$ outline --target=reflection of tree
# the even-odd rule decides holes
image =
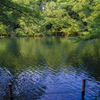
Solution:
[[[14,96],[17,98],[21,99],[25,97],[26,98],[35,98],[39,97],[43,94],[46,87],[45,86],[43,83],[43,78],[47,76],[49,74],[54,74],[55,76],[61,72],[62,74],[63,69],[69,71],[69,70],[74,71],[76,71],[77,74],[80,74],[82,71],[83,70],[87,71],[90,76],[96,78],[94,79],[98,80],[100,67],[99,68],[100,60],[100,48],[99,41],[90,42],[84,43],[85,42],[73,43],[72,41],[64,39],[65,38],[57,39],[61,42],[60,43],[58,42],[53,38],[54,39],[48,38],[29,38],[26,42],[26,38],[15,38],[17,39],[12,39],[10,40],[6,39],[6,44],[3,44],[5,48],[6,49],[0,49],[0,65],[3,69],[4,66],[5,72],[7,74],[8,78],[13,85],[14,92]],[[48,42],[49,40],[49,47],[46,43],[46,41]],[[5,74],[1,74],[2,77]],[[7,79],[5,78],[4,78],[5,80]],[[45,73],[46,71],[46,75]],[[18,96],[19,94],[19,98]]]
[[[50,37],[45,39],[47,40],[42,42],[45,46],[46,46],[50,47],[54,45],[55,43],[55,39],[53,40],[54,39]]]
[[[13,74],[15,69],[15,68],[19,66],[20,64],[20,48],[18,44],[17,43],[15,38],[5,41],[8,42],[6,47],[4,51],[3,50],[0,56],[0,65],[6,67],[6,68],[10,68],[12,71]]]
[[[34,49],[34,45],[32,41],[31,41],[33,38],[27,40],[29,41],[24,43],[26,44],[21,45],[19,41],[16,41],[20,39],[16,38],[13,38],[11,39],[8,41],[7,40],[7,45],[4,51],[3,50],[0,56],[0,65],[5,67],[9,69],[10,69],[11,73],[15,74],[14,73],[18,70],[17,69],[23,70],[21,69],[26,67],[27,65],[27,67],[32,66],[33,66],[34,69],[35,67],[36,66],[44,66],[44,65],[46,62],[45,57],[41,54],[40,50],[39,50],[37,45],[35,45],[35,51],[33,51]],[[23,42],[23,38],[22,41],[20,42]],[[25,40],[26,42],[26,37]]]
[[[18,57],[19,55],[20,57],[20,47],[16,40],[18,38],[12,38],[10,41],[9,46],[8,44],[6,48],[7,52],[8,52],[14,56]]]
[[[99,75],[100,77],[99,73],[100,67],[99,68],[100,62],[100,52],[99,54],[100,48],[99,44],[96,40],[95,43],[92,43],[92,41],[89,43],[88,41],[86,45],[83,45],[83,43],[79,43],[78,49],[77,47],[74,51],[74,48],[68,55],[66,59],[66,63],[71,65],[77,69],[77,68],[81,68],[84,69],[85,67],[85,69],[89,74],[91,76],[96,77],[94,78],[98,80]],[[96,42],[96,46],[95,44]],[[80,47],[82,48],[79,48]]]
[[[9,40],[6,44],[7,45],[5,51],[4,49],[0,55],[0,65],[5,66],[3,67],[9,68],[11,69],[13,74],[14,74],[14,70],[16,73],[17,69],[23,70],[26,66],[28,67],[33,66],[31,67],[36,68],[37,65],[42,71],[45,67],[44,66],[46,65],[52,68],[57,71],[58,70],[59,72],[60,68],[59,66],[62,64],[65,65],[65,61],[67,65],[71,65],[75,67],[76,68],[84,66],[90,74],[92,77],[95,72],[95,79],[98,75],[99,77],[99,65],[100,55],[99,51],[100,51],[99,41],[92,42],[92,40],[89,44],[89,42],[72,43],[72,41],[66,40],[62,38],[61,39],[56,38],[62,43],[60,43],[56,41],[55,43],[55,40],[56,39],[48,37],[50,38],[29,38],[27,42],[25,37],[20,39],[18,38]],[[49,41],[49,46],[48,44]],[[47,45],[46,43],[47,41]],[[19,40],[21,41],[18,41]]]

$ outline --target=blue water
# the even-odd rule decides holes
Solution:
[[[58,38],[51,37],[47,38],[13,38],[15,39],[9,38],[0,40],[0,41],[2,48],[0,48],[0,52],[2,56],[0,56],[0,100],[9,100],[9,92],[8,83],[12,83],[13,96],[14,100],[81,100],[82,83],[82,79],[86,78],[85,96],[85,100],[100,100],[100,76],[99,72],[100,72],[99,67],[100,51],[99,40],[91,41],[86,42],[76,43],[75,44],[73,40],[68,40],[65,38]]]

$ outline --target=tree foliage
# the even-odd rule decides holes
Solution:
[[[57,2],[52,2],[54,1],[49,2],[48,1],[45,5],[46,10],[42,12],[45,17],[45,21],[44,25],[51,27],[48,29],[52,31],[51,32],[63,34],[67,34],[71,36],[74,35],[74,36],[81,35],[85,35],[89,33],[90,33],[89,35],[90,37],[95,34],[97,35],[95,36],[99,37],[98,35],[100,34],[99,31],[99,23],[100,23],[99,19],[100,7],[99,9],[100,1],[98,3],[98,0],[64,0],[66,1],[62,0],[58,0]],[[97,23],[98,21],[98,25]],[[96,33],[95,32],[96,30]]]
[[[34,9],[33,9],[32,5],[28,4],[31,3],[32,0],[30,0],[30,3],[29,1],[27,5],[25,2],[25,0],[18,1],[18,0],[16,1],[12,0],[14,1],[8,0],[4,0],[0,1],[0,11],[1,13],[0,18],[0,22],[1,26],[0,24],[1,33],[2,35],[4,33],[4,29],[6,33],[12,34],[16,32],[16,34],[26,35],[30,35],[31,33],[31,36],[33,32],[32,27],[33,25],[38,23],[39,19],[41,19],[41,18],[38,12]],[[3,27],[5,28],[2,28]]]
[[[100,30],[99,32],[100,26],[100,18],[99,20],[100,14],[100,1],[98,0],[33,0],[1,0],[0,3],[0,34],[3,35],[6,33],[6,34],[10,35],[14,34],[15,35],[30,36],[37,35],[57,35],[76,36],[81,36],[86,35],[83,37],[76,37],[80,40],[81,39],[86,40],[89,38],[99,38],[100,36]]]

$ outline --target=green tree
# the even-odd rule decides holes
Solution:
[[[20,32],[23,36],[23,34],[25,35],[29,34],[28,35],[30,34],[30,30],[32,34],[32,24],[37,23],[38,23],[38,20],[40,17],[39,13],[35,10],[33,8],[31,4],[29,7],[29,4],[25,4],[25,1],[24,1],[20,3],[14,2],[10,0],[3,0],[1,1],[0,2],[0,13],[1,11],[0,20],[1,24],[4,24],[0,26],[1,27],[0,30],[3,26],[4,27],[1,31],[2,34],[4,31],[8,33],[8,32],[10,33],[12,33],[10,32],[15,33],[14,31],[16,31],[16,34],[20,34]],[[33,0],[29,0],[31,1]]]
[[[63,0],[57,0],[57,2],[52,1],[48,2],[46,2],[45,7],[44,5],[45,9],[42,14],[42,16],[44,16],[44,19],[43,24],[46,28],[46,30],[48,30],[52,32],[52,34],[56,33],[54,34],[60,33],[60,35],[62,34],[66,34],[71,36],[75,35],[73,36],[82,35],[86,35],[87,38],[87,35],[91,35],[92,32],[94,36],[94,32],[93,29],[94,31],[96,27],[96,31],[99,31],[99,26],[97,29],[97,27],[99,24],[98,20],[99,22],[100,7],[99,9],[100,3],[99,4],[98,0],[68,0],[63,1],[65,0],[61,1]],[[98,21],[98,25],[97,23]]]
[[[78,37],[79,41],[81,39],[86,40],[90,38],[99,38],[100,36],[99,28],[100,21],[99,16],[100,18],[100,10],[99,5],[100,7],[100,1],[96,0],[33,0],[1,0],[0,3],[0,14],[1,12],[0,19],[0,35],[5,35],[3,34],[10,35],[26,36],[41,35],[57,35],[76,36],[81,36],[86,35],[83,37]]]

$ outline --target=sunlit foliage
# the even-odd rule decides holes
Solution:
[[[100,36],[100,6],[100,1],[98,0],[1,0],[0,3],[0,35],[7,35],[26,36],[45,35],[55,35],[71,36],[81,36],[86,35],[83,37],[78,37],[78,40],[83,39],[83,40],[87,40],[88,38],[92,39],[93,38],[99,38]]]

